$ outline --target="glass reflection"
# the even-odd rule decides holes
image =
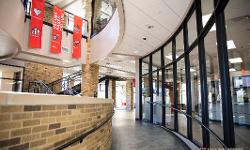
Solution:
[[[200,83],[199,66],[198,53],[198,49],[197,47],[191,51],[190,56],[190,68],[191,92],[192,110],[192,117],[200,121],[201,121],[201,102],[200,87]],[[198,142],[198,144],[202,145],[202,128],[193,118],[192,122],[193,140],[197,142]]]
[[[178,101],[178,109],[183,112],[186,113],[186,86],[185,69],[185,65],[184,58],[181,59],[181,60],[177,62],[177,83]],[[179,132],[185,136],[187,136],[187,118],[184,114],[180,113],[178,113],[178,120]]]
[[[165,69],[165,81],[164,85],[165,89],[164,88],[165,92],[166,96],[165,94],[166,108],[165,109],[166,113],[166,127],[171,128],[169,129],[174,129],[174,110],[172,109],[174,106],[174,101],[173,84],[173,68],[171,67]]]
[[[250,137],[250,86],[250,63],[249,59],[250,55],[250,38],[249,40],[250,34],[249,30],[250,24],[250,10],[249,12],[250,0],[230,0],[225,10],[225,15],[227,35],[227,42],[229,62],[230,71],[231,89],[232,98],[233,104],[233,111],[236,147],[240,148],[249,149],[250,143],[249,141]]]

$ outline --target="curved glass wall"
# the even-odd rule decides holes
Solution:
[[[94,35],[99,33],[108,23],[114,13],[116,9],[116,5],[115,0],[93,0],[94,7],[93,16],[93,29],[92,34]]]
[[[249,138],[250,132],[249,128],[250,122],[250,113],[249,109],[250,95],[250,73],[249,69],[250,45],[250,34],[249,30],[250,22],[250,10],[249,12],[250,1],[246,0],[196,0],[190,9],[179,28],[168,41],[168,42],[150,54],[141,58],[142,66],[141,84],[143,107],[143,119],[147,118],[151,123],[161,124],[171,130],[179,133],[200,147],[213,148],[230,148],[234,147],[241,148],[248,148],[250,145]],[[145,100],[148,101],[148,106],[145,105]]]

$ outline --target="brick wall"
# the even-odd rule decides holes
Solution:
[[[42,64],[36,63],[27,63],[25,64],[24,81],[24,91],[27,92],[29,87],[29,82],[37,80],[41,80],[46,84],[51,83],[51,82],[61,78],[63,77],[63,68],[61,67],[57,67],[49,65]],[[59,84],[55,86],[53,90],[56,92],[60,92],[61,90],[61,85]]]
[[[133,100],[133,91],[132,80],[127,80],[126,83],[126,109],[128,110],[132,110],[133,108],[134,103]]]
[[[0,149],[7,149],[11,150],[18,149],[45,149],[43,150],[53,149],[57,146],[95,127],[97,123],[103,122],[106,118],[112,114],[113,109],[113,105],[110,103],[98,103],[96,104],[88,104],[66,105],[34,105],[32,106],[22,105],[0,106]],[[111,122],[104,126],[83,141],[87,143],[86,146],[89,147],[96,147],[93,144],[97,146],[104,147],[100,149],[107,150],[110,148],[111,136]],[[103,139],[107,140],[107,143],[101,143],[100,136]]]
[[[90,64],[90,68],[89,72],[84,72],[85,70],[85,66],[86,66],[85,64],[83,65],[82,66],[83,73],[82,78],[81,90],[82,95],[92,97],[96,96],[95,95],[95,92],[97,97],[98,94],[98,88],[99,78],[98,80],[99,72],[99,65],[95,64]],[[87,73],[89,74],[88,78],[86,78],[85,74]]]
[[[116,81],[114,80],[109,80],[108,93],[108,98],[114,100],[114,103],[116,107]]]
[[[67,150],[110,150],[112,142],[112,122],[110,121],[107,123],[95,132],[92,134],[86,137],[81,144],[72,147]]]

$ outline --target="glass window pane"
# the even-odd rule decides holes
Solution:
[[[196,11],[194,11],[194,12],[189,20],[187,24],[188,32],[188,37],[189,45],[190,45],[194,42],[197,37],[197,32],[196,17]]]
[[[149,104],[150,100],[150,87],[149,74],[142,76],[142,103],[143,120],[148,121],[149,121],[150,117],[150,102]]]
[[[165,65],[170,63],[171,61],[172,63],[172,42],[170,42],[170,43],[164,46],[164,53],[165,57],[164,55],[165,61]]]
[[[150,73],[149,72],[149,57],[147,57],[143,59],[142,62],[142,75]]]
[[[191,86],[191,90],[192,108],[192,117],[194,118],[196,118],[192,120],[193,136],[194,141],[201,145],[202,145],[202,127],[199,125],[195,119],[200,120],[201,122],[201,103],[200,86],[200,82],[199,67],[198,52],[198,48],[196,47],[197,48],[193,49],[189,55],[190,55],[190,72]]]
[[[209,128],[215,132],[222,140],[223,138],[223,134],[222,113],[222,104],[221,97],[220,80],[218,56],[216,41],[216,32],[210,31],[206,36],[204,40],[205,45],[206,59],[207,82],[208,90],[208,101],[209,121]],[[211,147],[222,147],[222,145],[216,139],[214,135],[210,134],[210,143]]]
[[[176,58],[177,58],[182,54],[184,53],[184,48],[183,35],[183,31],[182,29],[176,37]]]
[[[172,109],[174,106],[174,102],[173,85],[173,70],[172,66],[170,67],[165,69],[165,92],[166,96],[165,94],[166,108],[166,127],[171,128],[169,129],[174,129],[174,110]]]
[[[249,141],[250,137],[250,127],[249,129],[250,121],[250,58],[250,38],[249,40],[250,34],[249,30],[250,24],[250,10],[249,12],[250,0],[230,0],[225,10],[225,14],[227,35],[227,42],[230,72],[231,88],[232,102],[233,100],[234,123],[236,146],[238,148],[249,149],[250,143]]]
[[[177,62],[177,82],[178,100],[178,109],[183,112],[186,113],[186,86],[185,69],[185,62],[183,57],[181,60]],[[178,120],[179,132],[185,136],[187,136],[187,118],[184,114],[180,113],[178,113]]]
[[[161,115],[162,117],[162,92],[161,88],[162,84],[161,79],[162,74],[161,70],[157,70],[157,71],[153,73],[153,103],[154,101],[153,110],[153,120],[155,124],[161,124],[162,120],[160,119],[162,119]]]
[[[160,68],[161,66],[161,50],[158,50],[157,52],[152,55],[152,64],[153,66],[152,71],[154,71]]]
[[[202,14],[202,21],[203,27],[204,27],[210,18],[211,17],[212,13],[214,10],[214,5],[213,1],[215,0],[201,0]]]

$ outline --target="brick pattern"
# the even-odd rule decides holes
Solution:
[[[92,64],[88,66],[86,65],[82,65],[83,74],[82,79],[81,89],[82,91],[81,90],[82,95],[92,97],[97,96],[98,92],[97,94],[99,79],[98,80],[99,72],[99,65],[95,64]]]
[[[128,110],[132,110],[133,108],[134,103],[133,98],[133,91],[132,80],[127,80],[126,83],[126,109]]]
[[[29,83],[30,82],[36,80],[41,80],[46,84],[51,83],[51,82],[61,78],[63,77],[63,68],[61,67],[57,67],[49,65],[42,64],[36,63],[30,63],[30,62],[25,64],[24,81],[24,91],[26,92],[28,91]],[[56,92],[60,92],[61,90],[61,85],[59,84],[55,86],[53,90]],[[35,107],[28,108],[28,107],[25,109],[30,109],[31,112],[33,108],[34,109],[40,109],[39,106],[37,108]]]
[[[108,94],[108,98],[114,100],[115,107],[116,105],[116,81],[114,80],[109,80],[109,83],[108,92],[109,90]]]
[[[0,106],[0,115],[7,119],[0,119],[0,149],[7,149],[11,150],[18,149],[54,149],[58,145],[62,144],[75,137],[86,132],[95,127],[99,123],[104,121],[108,117],[112,114],[113,110],[113,104],[109,103],[100,103],[96,104],[88,104],[66,105],[47,105],[25,106]],[[97,131],[90,136],[84,141],[87,147],[96,149],[96,146],[101,148],[99,150],[108,150],[111,140],[111,123],[109,123],[101,129]]]
[[[72,147],[67,150],[110,150],[112,142],[112,124],[110,120],[108,123],[107,123],[99,129],[92,134],[86,137],[82,142],[82,143]]]

